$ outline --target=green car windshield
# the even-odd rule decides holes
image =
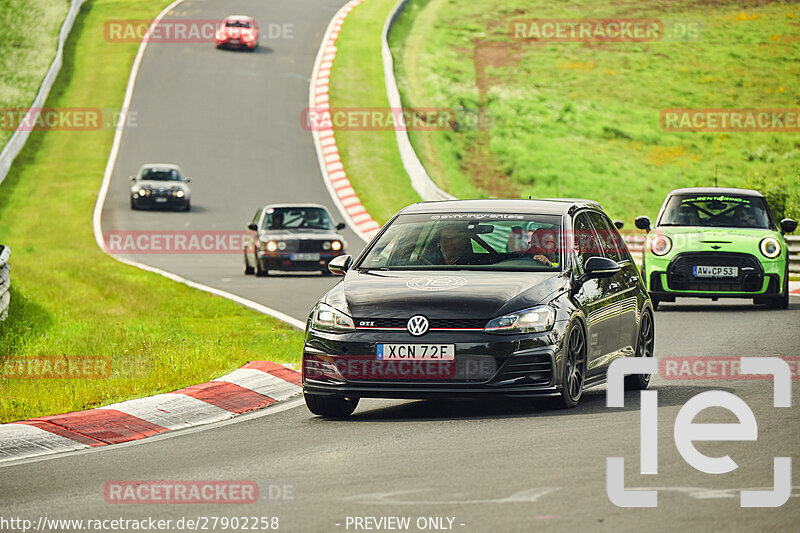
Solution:
[[[518,271],[559,271],[562,262],[561,237],[561,216],[547,215],[481,213],[448,213],[444,214],[414,214],[400,215],[383,233],[356,268],[368,270],[495,270]]]
[[[675,195],[669,199],[659,222],[658,226],[683,226],[772,229],[766,203],[763,198],[728,195]]]

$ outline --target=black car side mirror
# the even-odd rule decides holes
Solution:
[[[651,222],[648,216],[640,216],[635,218],[635,224],[636,228],[649,232],[651,227]]]
[[[794,232],[797,228],[798,223],[794,220],[789,218],[785,218],[780,221],[780,229],[782,234],[790,233]]]
[[[136,181],[136,177],[134,176],[129,176],[129,180],[132,181]]]
[[[624,222],[621,220],[614,220],[613,222],[616,229],[619,230],[623,229],[624,225]]]
[[[184,178],[184,182],[187,183],[191,182],[192,180],[192,178],[188,177],[186,178]]]
[[[346,225],[344,222],[336,224],[336,230],[339,231],[345,229]]]
[[[584,265],[584,273],[581,277],[580,281],[585,281],[589,279],[597,279],[610,277],[619,272],[621,269],[620,265],[614,260],[604,257],[595,256],[587,259]]]
[[[342,255],[336,257],[329,262],[328,267],[329,271],[334,275],[339,276],[344,276],[346,272],[350,267],[352,262],[352,255]]]
[[[247,226],[249,230],[254,231],[258,231],[258,227],[257,224],[252,223]]]

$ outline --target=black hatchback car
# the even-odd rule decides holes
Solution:
[[[324,206],[315,204],[271,204],[258,209],[248,227],[249,232],[244,245],[244,273],[259,276],[267,276],[270,270],[297,271],[314,271],[329,275],[328,264],[332,259],[345,253],[345,240],[338,232],[346,228],[344,223],[335,224],[329,212]]]
[[[609,364],[617,357],[653,357],[654,337],[652,305],[637,268],[613,223],[595,203],[582,201],[505,200],[459,200],[417,203],[402,210],[390,221],[354,261],[349,255],[333,259],[328,268],[345,278],[324,295],[308,317],[303,356],[302,379],[306,403],[311,412],[325,416],[348,416],[362,397],[407,398],[510,396],[554,398],[561,407],[575,407],[585,388],[604,383]],[[627,388],[646,388],[650,376],[627,376]]]

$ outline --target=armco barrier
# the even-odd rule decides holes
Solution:
[[[454,197],[437,187],[426,171],[411,144],[407,132],[402,128],[395,128],[398,148],[402,162],[413,187],[423,200],[443,200],[454,199]],[[406,6],[409,0],[400,0],[395,6],[385,22],[382,34],[382,55],[385,83],[390,109],[402,109],[402,103],[394,72],[394,62],[388,42],[388,36],[392,26]]]
[[[10,301],[10,266],[8,262],[11,251],[11,249],[7,246],[0,245],[0,321],[2,321],[6,318]]]
[[[48,71],[45,76],[37,94],[29,109],[41,110],[45,105],[51,89],[60,71],[63,59],[63,48],[81,6],[86,0],[71,0],[71,5],[59,33],[59,40],[56,55]],[[31,128],[20,127],[13,133],[0,154],[0,183],[2,183],[9,171],[13,162],[24,146],[31,132]],[[34,111],[33,120],[37,119],[40,111]]]
[[[800,273],[800,235],[787,235],[785,238],[788,244],[789,256],[789,269],[791,273]]]

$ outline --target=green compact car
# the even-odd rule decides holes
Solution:
[[[783,309],[788,307],[789,299],[788,276],[788,250],[783,234],[794,232],[798,222],[788,218],[781,220],[779,230],[774,222],[766,201],[761,193],[751,190],[727,188],[685,188],[672,191],[663,203],[653,228],[647,216],[636,217],[635,226],[647,232],[643,253],[642,272],[645,284],[651,296],[654,308],[661,302],[674,302],[676,297],[727,298],[752,298],[755,303]]]

